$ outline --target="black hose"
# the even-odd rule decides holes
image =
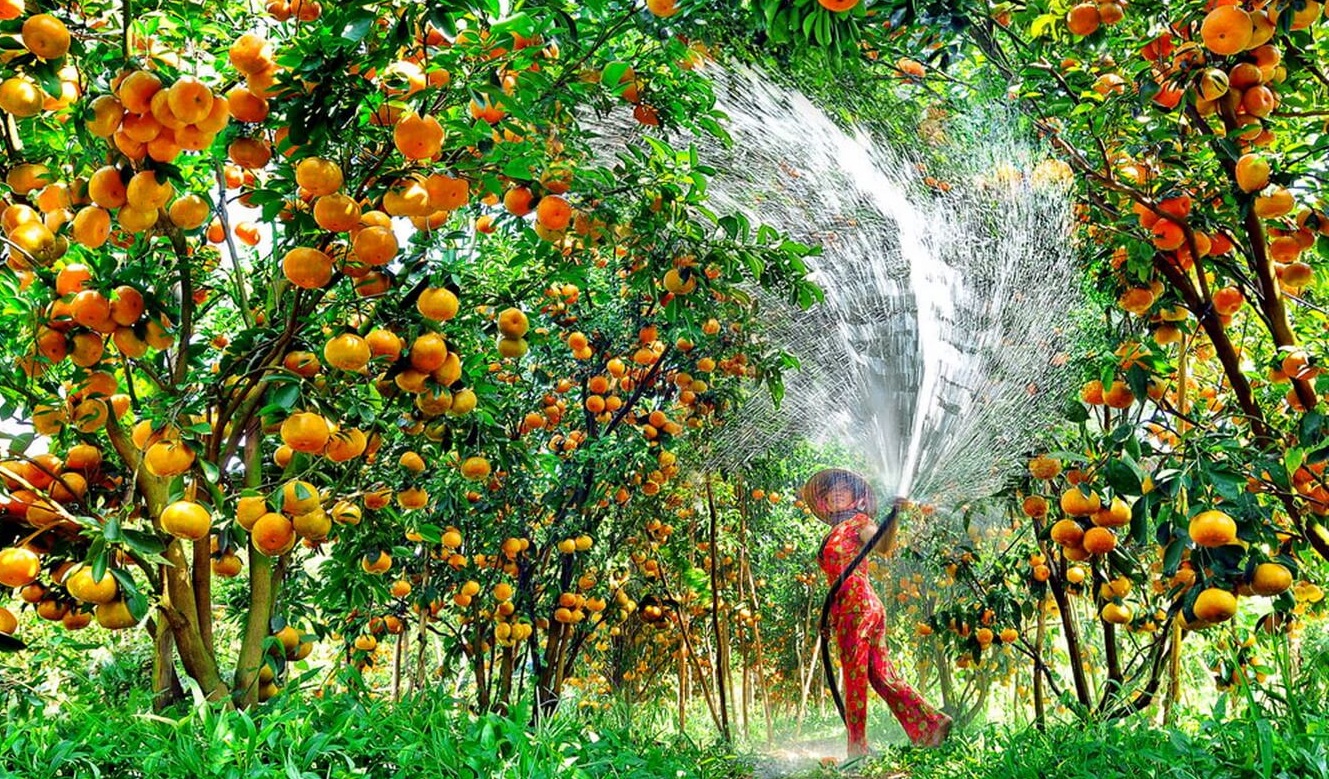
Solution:
[[[898,500],[893,506],[885,521],[881,523],[869,542],[863,546],[857,555],[832,584],[824,601],[821,613],[819,632],[819,640],[821,656],[825,677],[837,709],[843,722],[848,725],[842,697],[831,666],[829,621],[831,608],[842,586],[877,545],[894,524],[901,504]]]

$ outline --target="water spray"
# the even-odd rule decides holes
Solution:
[[[764,336],[795,355],[802,368],[786,376],[784,400],[778,407],[766,393],[756,393],[730,413],[702,466],[735,469],[785,440],[801,437],[817,442],[851,442],[867,453],[878,480],[896,496],[877,533],[832,585],[821,614],[821,651],[828,684],[843,718],[843,703],[829,663],[829,607],[845,582],[894,524],[909,498],[927,504],[994,493],[1013,472],[1074,382],[1062,356],[1073,333],[1054,317],[1076,310],[1081,299],[1071,239],[1073,225],[1068,169],[1047,161],[1018,133],[1018,123],[1004,108],[955,118],[947,149],[949,186],[941,187],[914,159],[876,144],[866,132],[845,132],[805,96],[752,69],[709,69],[732,142],[685,136],[718,171],[707,189],[715,213],[737,212],[823,251],[809,263],[826,301],[805,311],[760,290],[751,290],[766,325]],[[600,144],[600,156],[608,159],[634,130],[613,127]]]

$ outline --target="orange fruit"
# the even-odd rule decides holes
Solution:
[[[1061,464],[1059,460],[1046,456],[1039,456],[1030,460],[1028,465],[1031,475],[1040,480],[1049,480],[1054,478],[1061,473]]]
[[[1238,186],[1246,193],[1257,192],[1269,184],[1271,170],[1268,161],[1258,154],[1248,153],[1241,156],[1236,163],[1235,174]]]
[[[297,165],[295,175],[297,183],[316,197],[331,194],[340,189],[343,183],[343,174],[339,166],[334,162],[321,158],[311,157],[300,161]]]
[[[287,252],[282,262],[283,273],[289,281],[297,286],[307,289],[316,289],[326,286],[331,280],[333,273],[333,265],[330,257],[318,249],[307,247],[298,247]]]
[[[446,341],[441,334],[429,332],[416,338],[412,345],[410,353],[410,360],[412,365],[416,370],[426,373],[433,371],[443,366],[448,353]]]
[[[459,310],[460,302],[456,294],[446,288],[432,287],[424,290],[417,299],[416,306],[421,315],[432,321],[448,321],[455,317]]]
[[[1237,539],[1237,524],[1231,517],[1222,511],[1214,510],[1209,510],[1196,514],[1189,522],[1189,534],[1193,542],[1202,547],[1218,547],[1234,543]]]
[[[1215,623],[1225,621],[1235,615],[1237,610],[1237,600],[1235,595],[1225,590],[1214,587],[1210,587],[1202,591],[1197,597],[1194,604],[1194,612],[1197,619],[1206,623]]]
[[[298,412],[288,417],[282,424],[280,433],[284,443],[296,451],[310,453],[321,453],[328,443],[330,432],[327,422],[322,416],[311,412]]]
[[[1268,562],[1257,565],[1251,579],[1251,589],[1254,594],[1264,596],[1272,596],[1280,594],[1290,588],[1292,584],[1292,574],[1288,568],[1279,563]]]
[[[25,547],[10,547],[0,551],[0,584],[10,588],[23,587],[35,581],[40,573],[40,558],[31,550]]]
[[[269,511],[266,500],[263,496],[242,496],[237,500],[236,521],[241,527],[247,531],[251,530],[258,518]]]
[[[193,124],[208,118],[213,106],[213,95],[210,89],[195,77],[186,75],[177,80],[167,91],[167,98],[170,109],[177,120],[184,124]]]
[[[353,198],[343,194],[335,193],[320,197],[315,201],[313,212],[316,223],[324,229],[334,232],[345,232],[351,230],[359,225],[361,220],[361,207]]]
[[[1117,540],[1111,529],[1095,526],[1084,532],[1081,545],[1085,551],[1092,555],[1102,555],[1110,552],[1117,546]]]
[[[1077,487],[1070,487],[1061,494],[1060,505],[1063,512],[1071,516],[1089,516],[1101,509],[1101,502],[1098,494],[1090,490],[1086,495]]]
[[[171,205],[168,211],[168,216],[173,224],[184,230],[193,230],[202,226],[207,220],[211,212],[211,206],[202,197],[191,193],[176,199]]]
[[[1080,36],[1088,36],[1097,30],[1101,22],[1101,16],[1099,7],[1096,3],[1088,2],[1083,2],[1072,7],[1067,13],[1066,19],[1068,28],[1071,33]]]
[[[206,537],[211,530],[211,515],[206,507],[191,501],[182,500],[171,503],[162,510],[160,520],[163,529],[175,537],[196,541]]]
[[[330,365],[341,370],[356,372],[362,371],[368,363],[371,357],[370,347],[365,339],[354,333],[347,332],[333,338],[326,342],[323,352],[325,361]]]
[[[1071,519],[1062,519],[1052,526],[1049,537],[1056,543],[1064,547],[1076,547],[1080,546],[1084,536],[1084,531],[1076,521]]]
[[[290,480],[283,487],[283,500],[282,511],[287,514],[292,515],[307,513],[318,507],[321,503],[321,495],[313,485],[307,482],[298,480]]]
[[[1243,9],[1235,5],[1223,5],[1215,8],[1208,13],[1202,23],[1200,33],[1205,46],[1211,51],[1222,56],[1228,56],[1240,53],[1247,48],[1252,39],[1254,28],[1250,15]]]
[[[183,474],[193,466],[195,458],[194,452],[185,444],[174,441],[158,441],[148,447],[144,455],[143,463],[150,473],[158,476],[167,477]]]
[[[70,47],[71,37],[67,28],[61,20],[49,14],[37,14],[28,18],[22,25],[22,36],[24,45],[34,54],[45,60],[53,60],[64,56]]]
[[[536,216],[537,222],[548,230],[557,231],[565,229],[571,221],[572,209],[566,199],[557,195],[548,195],[540,199],[536,207]]]
[[[289,551],[293,548],[296,536],[292,522],[283,515],[278,513],[267,513],[258,518],[251,529],[251,541],[257,550],[270,557],[276,557]]]
[[[376,225],[361,229],[355,235],[353,241],[353,250],[356,258],[368,265],[375,266],[387,265],[396,256],[398,249],[398,243],[395,235],[390,227]]]
[[[461,465],[461,472],[464,478],[473,481],[481,481],[488,478],[491,472],[491,468],[488,460],[483,457],[473,456],[465,459]]]
[[[404,114],[395,124],[393,136],[396,148],[406,157],[413,160],[432,158],[440,152],[444,137],[444,131],[437,119],[431,116],[422,117],[412,111]]]

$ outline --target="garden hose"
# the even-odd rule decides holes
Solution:
[[[819,632],[819,640],[821,656],[825,677],[841,719],[847,724],[843,700],[831,666],[829,624],[831,608],[842,586],[891,528],[896,521],[901,502],[897,501],[893,506],[885,521],[881,523],[868,543],[864,545],[857,555],[832,584],[824,601],[821,613]]]

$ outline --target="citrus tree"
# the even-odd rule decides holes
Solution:
[[[13,436],[6,462],[0,581],[68,629],[145,627],[155,645],[154,683],[164,702],[176,687],[175,660],[208,697],[248,704],[273,694],[317,638],[339,637],[350,660],[367,666],[383,629],[444,630],[469,663],[482,704],[506,699],[518,651],[534,663],[541,711],[552,709],[584,638],[577,624],[616,593],[596,543],[608,516],[638,495],[652,496],[674,475],[670,442],[707,426],[739,380],[778,382],[779,350],[759,349],[743,284],[761,284],[807,306],[818,294],[803,278],[806,248],[738,219],[722,220],[702,208],[708,169],[688,150],[622,128],[718,130],[698,51],[668,32],[672,3],[589,2],[569,10],[535,4],[506,14],[489,2],[435,8],[404,2],[220,4],[205,14],[188,2],[4,4],[0,107],[5,112],[4,341],[0,417],[29,430]],[[501,647],[500,693],[491,698],[488,653]],[[239,624],[231,631],[214,623],[219,597]],[[592,153],[591,135],[619,138],[615,151]]]

